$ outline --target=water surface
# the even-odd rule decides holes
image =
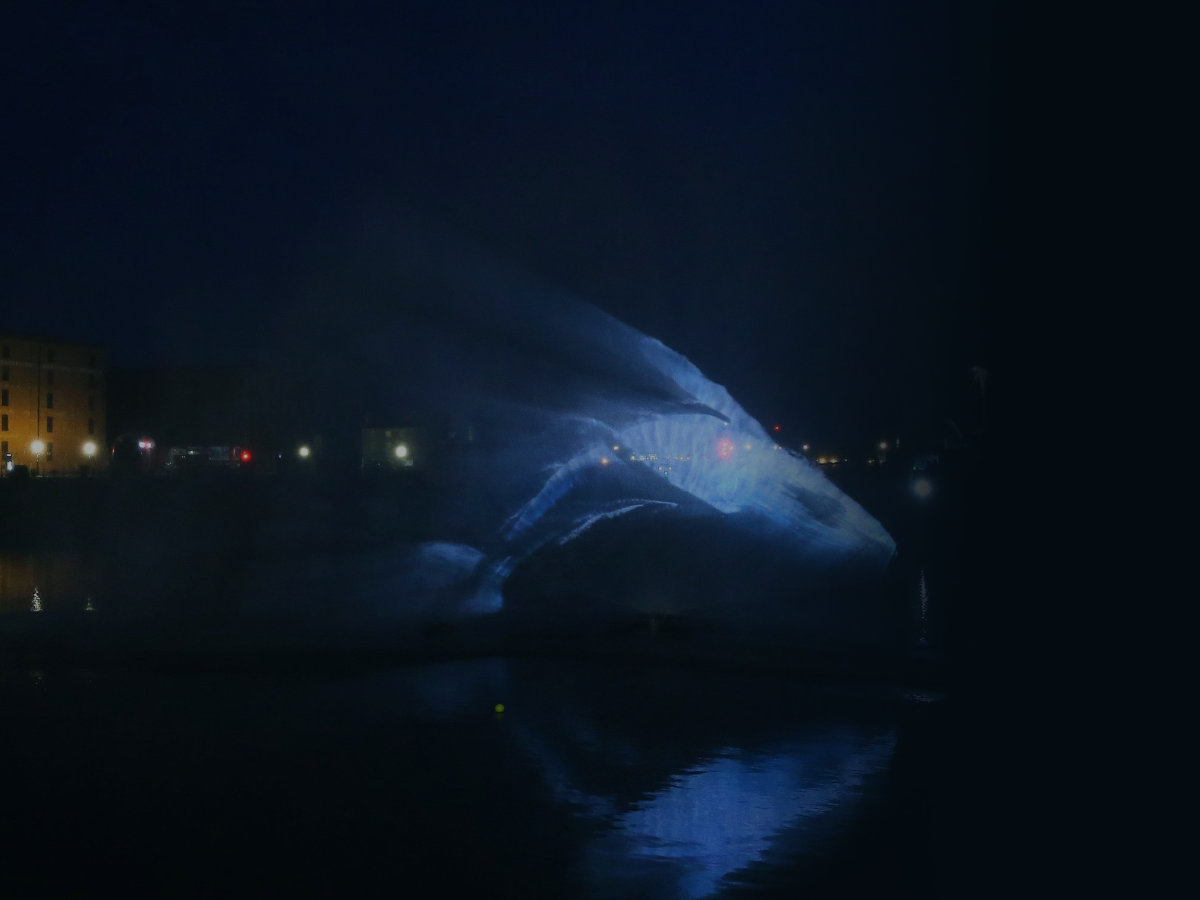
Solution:
[[[313,665],[304,670],[226,671],[198,668],[4,667],[0,671],[6,735],[0,759],[8,781],[1,839],[7,896],[249,896],[274,895],[331,896],[407,892],[432,883],[439,894],[564,897],[678,897],[781,895],[804,885],[814,891],[874,880],[917,895],[932,863],[917,817],[898,827],[912,776],[902,749],[915,741],[913,710],[930,704],[891,691],[834,689],[767,675],[647,661],[492,658],[359,670]]]

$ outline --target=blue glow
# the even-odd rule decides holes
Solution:
[[[438,589],[444,608],[465,614],[503,610],[506,582],[532,555],[597,535],[612,522],[644,521],[641,512],[657,512],[664,528],[705,517],[801,566],[881,571],[894,556],[896,545],[879,523],[803,457],[787,450],[722,387],[681,354],[601,311],[485,253],[402,217],[393,232],[371,234],[363,256],[339,282],[339,301],[354,305],[331,322],[315,314],[308,347],[289,329],[289,356],[304,371],[314,352],[329,363],[321,371],[329,402],[373,384],[371,401],[379,409],[418,407],[450,423],[457,440],[439,484],[456,495],[440,497],[432,539],[479,548],[478,563],[465,573],[458,591]],[[397,584],[404,605],[413,594]]]
[[[839,841],[843,829],[862,815],[879,786],[872,780],[889,770],[897,736],[889,724],[816,719],[803,698],[790,708],[791,716],[775,716],[764,685],[749,679],[732,694],[722,692],[737,679],[680,672],[594,669],[505,663],[493,670],[505,675],[504,691],[520,696],[522,715],[507,722],[507,734],[533,758],[553,798],[596,829],[582,849],[578,874],[590,897],[650,896],[691,900],[717,894],[756,867],[768,872],[780,857],[797,861]],[[699,704],[718,683],[706,718],[679,717],[674,730],[663,728],[662,710],[651,713],[665,698]],[[753,697],[762,703],[747,720],[734,708]],[[773,723],[766,732],[741,727],[760,716]],[[613,693],[592,694],[593,678],[602,678]],[[704,734],[721,734],[721,743],[705,747]],[[475,686],[464,693],[477,697],[483,690]]]
[[[580,506],[571,502],[573,492],[582,484],[626,465],[683,493],[713,514],[738,515],[744,527],[756,527],[766,539],[792,548],[796,555],[827,564],[842,562],[882,567],[894,556],[895,543],[879,523],[803,457],[777,446],[762,425],[748,415],[724,388],[707,379],[690,361],[656,340],[633,332],[630,347],[639,367],[649,366],[690,401],[667,408],[629,404],[615,414],[610,405],[604,418],[588,415],[586,402],[573,419],[578,428],[561,449],[570,454],[547,466],[540,489],[511,515],[500,532],[502,548],[477,583],[481,594],[470,606],[480,612],[500,610],[504,580],[517,564],[549,540],[567,544],[599,521],[647,507],[669,508],[679,505],[665,497],[630,496],[617,475],[601,501],[592,499]]]
[[[750,752],[731,747],[714,759],[698,761],[691,770],[673,776],[670,786],[646,796],[635,807],[613,818],[613,827],[589,847],[589,872],[598,885],[614,888],[626,879],[635,883],[645,877],[646,866],[660,868],[669,889],[663,896],[702,898],[718,892],[724,880],[740,870],[763,861],[784,831],[801,829],[807,824],[827,830],[835,821],[854,814],[855,794],[863,779],[888,767],[895,742],[891,734],[871,740],[849,732],[826,735],[812,741]]]

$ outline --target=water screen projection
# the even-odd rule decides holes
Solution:
[[[480,250],[423,229],[402,225],[375,232],[305,286],[308,302],[280,328],[268,352],[291,365],[286,384],[299,387],[294,402],[343,414],[347,429],[360,422],[436,423],[443,441],[431,450],[436,489],[426,542],[406,548],[394,588],[410,609],[485,615],[523,604],[552,603],[563,613],[574,606],[618,606],[665,614],[737,605],[769,594],[794,596],[807,581],[838,572],[877,577],[895,554],[895,544],[881,524],[801,456],[783,447],[719,384],[662,342]]]

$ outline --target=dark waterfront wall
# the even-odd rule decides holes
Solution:
[[[275,627],[304,629],[326,641],[345,625],[347,640],[412,642],[442,612],[419,605],[405,567],[424,559],[405,550],[421,540],[480,548],[488,535],[471,532],[496,518],[471,506],[479,487],[448,477],[451,467],[429,473],[399,472],[335,477],[227,471],[78,478],[0,480],[0,561],[12,591],[4,611],[27,613],[34,587],[40,585],[46,615],[10,617],[17,643],[27,644],[25,628],[51,626],[54,614],[78,612],[95,599],[98,625],[141,614],[205,623],[249,641],[270,642]],[[973,461],[964,455],[921,473],[934,484],[927,497],[913,493],[911,466],[840,468],[831,478],[884,524],[897,541],[897,557],[882,577],[817,584],[802,568],[772,581],[774,559],[759,558],[722,519],[641,522],[633,515],[596,527],[572,544],[530,557],[505,584],[505,631],[541,646],[584,640],[604,646],[652,643],[654,652],[692,652],[715,643],[738,651],[767,642],[788,650],[788,664],[847,675],[942,672],[944,653],[968,654],[974,634],[961,624],[987,574],[970,568],[981,557],[972,509]],[[458,644],[476,624],[454,624]],[[908,666],[915,652],[930,661],[917,670]],[[417,629],[391,617],[418,614]]]
[[[0,480],[0,548],[38,549],[84,553],[101,552],[130,545],[193,552],[231,551],[240,548],[253,552],[302,551],[307,548],[369,547],[380,542],[416,537],[425,528],[429,509],[429,485],[415,477],[335,478],[267,476],[221,471],[184,476],[98,476],[66,479],[33,478]]]

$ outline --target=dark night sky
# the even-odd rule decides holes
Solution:
[[[38,2],[5,14],[0,56],[4,128],[0,327],[106,344],[115,367],[235,360],[290,309],[337,245],[398,210],[461,235],[684,352],[757,416],[808,433],[855,438],[952,413],[976,363],[987,364],[984,313],[989,290],[988,228],[994,201],[999,77],[994,70],[996,40],[986,6],[948,2],[793,3],[84,3]]]

